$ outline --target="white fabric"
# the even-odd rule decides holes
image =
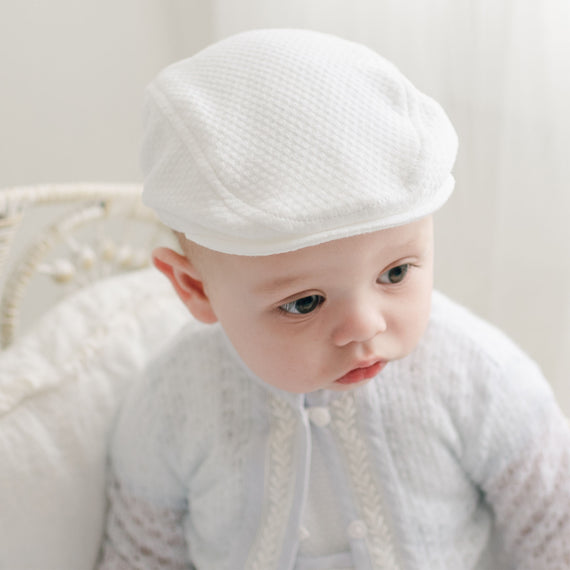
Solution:
[[[367,47],[332,36],[306,30],[256,30],[228,38],[163,71],[147,89],[143,151],[144,199],[166,225],[185,234],[191,240],[209,248],[239,255],[263,255],[283,252],[339,238],[411,222],[437,210],[446,201],[455,184],[451,172],[457,149],[456,133],[440,105],[417,90],[393,65]]]
[[[0,354],[0,568],[8,570],[92,570],[101,540],[105,508],[105,471],[108,434],[117,405],[129,385],[164,340],[188,320],[185,310],[164,278],[152,269],[100,282],[64,301],[45,315],[33,331]]]
[[[418,347],[409,357],[390,363],[375,380],[348,392],[317,391],[307,396],[280,391],[255,378],[244,366],[217,324],[181,332],[128,397],[113,442],[113,471],[122,489],[112,502],[105,569],[156,568],[140,560],[169,560],[160,569],[196,567],[200,570],[271,569],[328,569],[343,567],[412,570],[556,570],[567,567],[570,556],[570,428],[561,413],[543,376],[534,364],[501,333],[442,296],[435,294],[430,325]],[[333,491],[316,501],[334,501],[346,534],[338,544],[336,531],[317,546],[321,555],[312,560],[296,559],[313,469],[310,460],[312,448],[320,446]],[[144,539],[166,530],[174,541],[151,542]],[[312,507],[326,517],[332,510],[322,503]],[[327,424],[323,415],[310,410],[327,408],[332,419]],[[342,555],[348,539],[349,561]],[[186,537],[186,553],[180,547],[181,537]],[[148,516],[137,517],[143,507]]]

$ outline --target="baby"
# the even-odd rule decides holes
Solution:
[[[194,318],[151,364],[126,401],[117,423],[111,451],[110,507],[101,569],[289,570],[394,569],[407,570],[544,570],[570,568],[570,430],[538,368],[504,335],[433,290],[433,215],[453,190],[452,168],[457,146],[455,131],[440,106],[412,86],[393,65],[363,46],[323,34],[301,30],[259,30],[236,35],[164,70],[148,88],[143,155],[145,201],[179,237],[183,254],[162,247],[154,252],[154,264],[165,274]]]

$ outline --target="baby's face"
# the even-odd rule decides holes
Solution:
[[[392,361],[406,356],[415,348],[426,328],[429,316],[433,275],[433,220],[429,217],[407,225],[334,241],[288,253],[259,257],[245,257],[209,252],[201,264],[205,288],[215,314],[235,348],[247,366],[260,378],[269,384],[290,392],[307,393],[318,389],[347,390],[367,382]]]

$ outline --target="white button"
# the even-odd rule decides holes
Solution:
[[[305,527],[301,527],[299,530],[299,540],[302,541],[306,540],[310,537],[310,533],[309,532]]]
[[[325,427],[330,423],[331,419],[330,413],[328,409],[324,407],[314,407],[309,409],[308,413],[310,421],[317,426],[321,427]]]
[[[356,539],[360,539],[364,538],[367,534],[367,528],[364,522],[360,520],[353,520],[349,525],[347,531],[349,538]]]

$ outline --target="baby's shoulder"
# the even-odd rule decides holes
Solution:
[[[175,335],[149,363],[145,372],[141,387],[149,396],[175,407],[184,406],[191,409],[195,403],[206,399],[213,403],[218,393],[242,389],[244,384],[250,383],[249,373],[236,354],[220,325],[216,324],[211,325],[192,321]]]
[[[440,293],[434,292],[430,320],[425,334],[414,352],[400,362],[388,387],[394,391],[403,408],[407,409],[409,400],[432,410],[431,418],[443,418],[448,411],[454,426],[474,426],[485,417],[502,418],[532,418],[537,414],[531,410],[539,407],[541,401],[543,409],[551,409],[552,391],[536,363],[501,330]],[[409,406],[411,414],[416,408]]]
[[[434,290],[431,315],[426,333],[420,347],[423,352],[430,354],[432,359],[435,355],[449,366],[463,364],[472,368],[483,367],[500,370],[515,363],[533,365],[532,361],[517,344],[496,326],[473,313],[467,308],[453,301],[441,293]]]
[[[223,362],[228,356],[223,333],[219,325],[206,325],[196,321],[192,321],[175,335],[151,361],[147,368],[149,376],[151,376],[159,383],[182,381],[186,384],[195,380],[207,372],[209,376],[215,375],[217,368],[222,366]]]
[[[247,409],[247,401],[255,390],[247,372],[236,358],[220,325],[202,325],[192,321],[166,344],[152,360],[143,374],[136,380],[121,410],[117,437],[129,441],[135,436],[156,443],[153,449],[168,449],[173,458],[179,453],[184,460],[198,455],[208,447],[230,417],[235,415],[233,408]]]
[[[195,321],[191,321],[162,345],[158,353],[150,356],[148,363],[138,378],[134,379],[126,401],[128,407],[134,400],[158,417],[165,412],[169,416],[172,410],[184,406],[199,397],[198,392],[212,386],[215,382],[216,372],[221,366],[221,342],[218,327],[214,326],[210,328]]]

